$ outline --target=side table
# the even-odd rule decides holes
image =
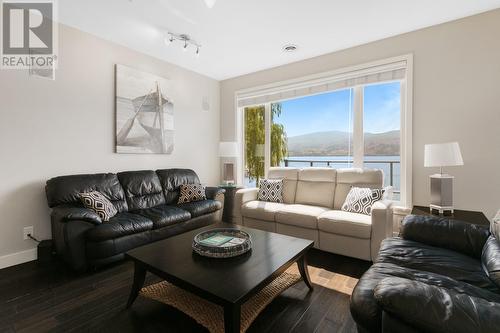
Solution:
[[[412,210],[411,214],[416,215],[421,215],[441,217],[459,220],[474,224],[488,226],[490,225],[490,222],[486,216],[481,212],[475,211],[459,210],[455,209],[453,213],[444,215],[431,214],[429,207],[421,206],[414,206]]]
[[[226,223],[233,223],[233,218],[232,214],[234,202],[234,199],[236,191],[243,188],[242,186],[234,185],[220,185],[217,187],[224,189],[225,191],[223,214],[222,221]]]

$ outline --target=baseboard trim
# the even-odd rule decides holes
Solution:
[[[37,259],[37,248],[33,248],[31,249],[9,254],[2,256],[0,256],[0,269],[16,265],[35,260]]]

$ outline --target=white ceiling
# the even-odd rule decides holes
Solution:
[[[59,20],[63,23],[219,80],[225,79],[301,60],[459,18],[468,16],[500,7],[500,0],[298,0],[218,0],[213,8],[209,9],[203,0],[60,0],[59,5]],[[165,31],[188,34],[202,44],[200,58],[194,57],[194,50],[183,52],[180,42],[167,46],[163,43]],[[298,44],[299,50],[293,53],[283,53],[280,48],[287,43]]]

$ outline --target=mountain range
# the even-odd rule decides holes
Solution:
[[[349,145],[350,133],[341,131],[324,131],[322,132],[316,132],[292,137],[288,137],[288,144],[289,156],[339,156],[348,155],[352,148],[349,151]],[[365,149],[365,155],[399,155],[400,147],[400,131],[391,131],[382,133],[364,133]]]

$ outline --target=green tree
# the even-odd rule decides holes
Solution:
[[[246,107],[244,114],[245,122],[245,158],[248,177],[253,180],[255,179],[258,184],[260,178],[264,177],[264,154],[265,132],[265,110],[264,106]],[[272,103],[271,108],[271,166],[278,166],[283,159],[288,155],[287,138],[285,130],[283,125],[275,122],[280,115],[282,110],[280,103]]]

